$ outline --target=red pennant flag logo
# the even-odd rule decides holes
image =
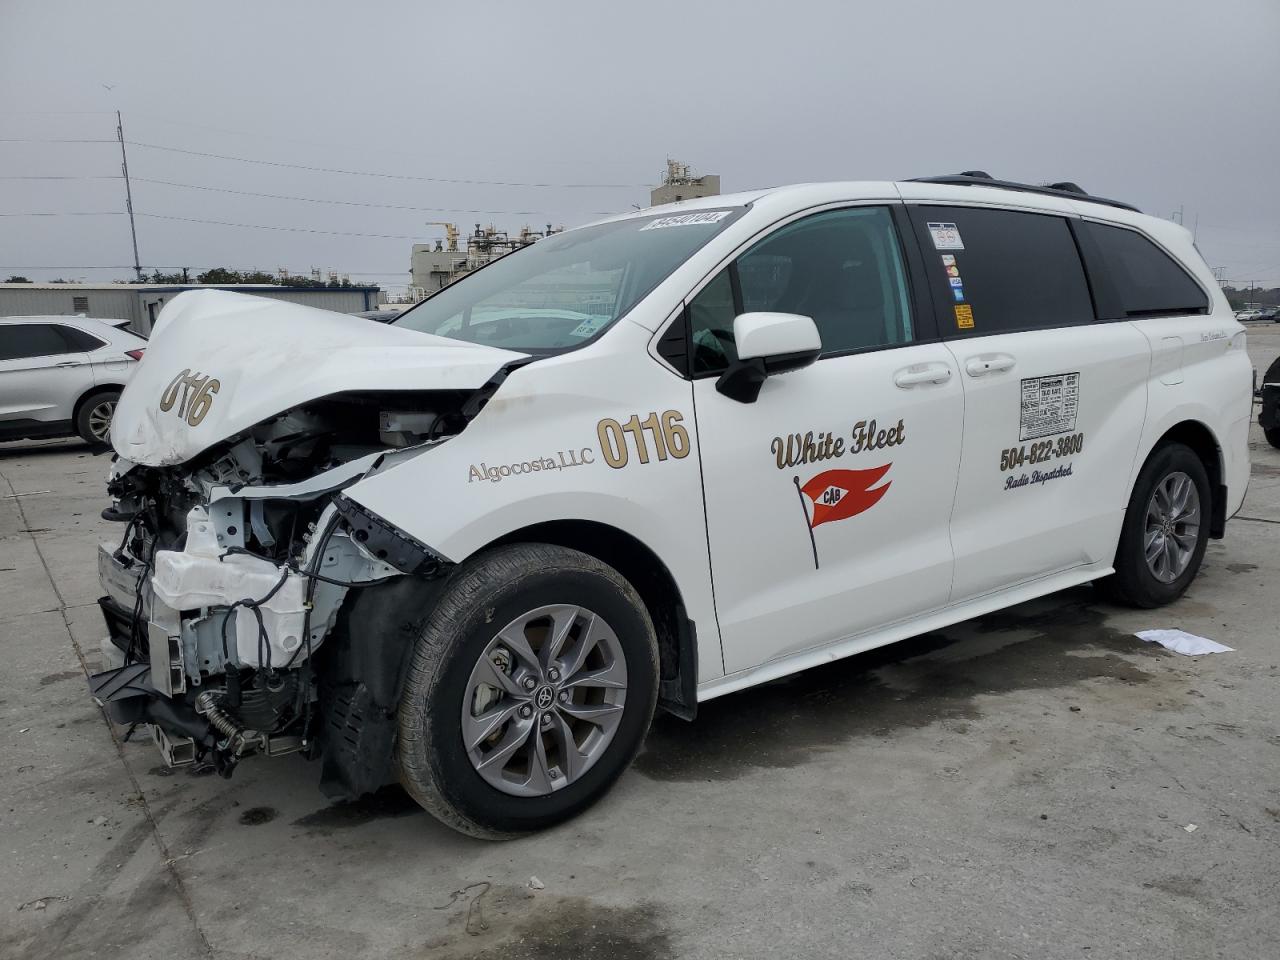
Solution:
[[[821,524],[845,519],[866,511],[877,503],[889,489],[891,481],[873,489],[873,485],[880,481],[891,467],[891,463],[879,467],[867,469],[836,469],[825,471],[813,477],[799,489],[812,502],[813,508],[810,526],[814,528]]]

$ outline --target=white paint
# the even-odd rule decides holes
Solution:
[[[1248,476],[1249,365],[1239,327],[1184,229],[1151,217],[1068,198],[922,183],[815,184],[695,201],[672,215],[743,208],[736,219],[653,288],[624,318],[584,347],[515,369],[464,432],[355,480],[344,494],[457,563],[528,526],[555,520],[589,521],[624,532],[649,547],[670,572],[697,628],[701,700],[1106,575],[1111,569],[1125,506],[1141,463],[1168,428],[1189,419],[1203,424],[1218,442],[1230,516],[1239,507]],[[654,356],[653,345],[690,296],[743,250],[799,215],[858,204],[902,201],[981,205],[1099,219],[1140,229],[1188,267],[1211,297],[1209,315],[1144,319],[911,345],[820,359],[808,368],[767,379],[755,404],[738,404],[716,391],[714,378],[684,380]],[[117,449],[131,461],[179,464],[233,433],[304,401],[349,389],[472,389],[517,355],[305,308],[218,293],[198,293],[174,301],[118,414]],[[1038,468],[1072,467],[1052,482],[1005,489],[1008,477],[1037,467],[1000,470],[1001,451],[1021,441],[1021,380],[1080,372],[1074,430],[1084,434],[1083,449]],[[854,517],[808,529],[816,506],[796,489],[827,471],[885,467],[883,499]],[[857,423],[875,419],[879,431],[902,426],[902,442],[779,469],[770,443],[791,433],[834,432],[848,443]],[[626,465],[614,469],[605,460],[600,422],[660,417],[670,410],[687,435],[687,455],[660,457],[649,433],[645,463],[628,433]],[[159,393],[186,366],[222,378],[227,385],[197,428],[158,413]],[[1165,383],[1153,368],[1153,343],[1176,337],[1183,343],[1180,384]],[[859,488],[838,477],[820,485],[833,505]],[[552,463],[528,472],[511,465]]]

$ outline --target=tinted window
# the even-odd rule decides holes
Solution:
[[[104,345],[103,341],[85,332],[75,328],[64,326],[58,326],[57,329],[65,341],[68,349],[77,352],[88,352],[96,350]]]
[[[1057,216],[978,208],[923,206],[911,210],[936,300],[942,304],[941,329],[945,336],[979,335],[1088,323],[1094,319],[1093,303],[1078,252],[1066,219]]]
[[[1085,222],[1080,225],[1089,235],[1100,263],[1090,267],[1094,275],[1104,274],[1110,286],[1110,302],[1106,303],[1103,315],[1109,318],[1132,317],[1174,313],[1206,313],[1209,307],[1208,299],[1200,286],[1170,256],[1138,232],[1124,228]]]
[[[54,325],[46,324],[0,324],[0,360],[48,356],[71,352]]]
[[[890,211],[882,207],[861,207],[812,215],[780,229],[752,247],[694,298],[689,305],[694,374],[720,371],[734,358],[732,333],[734,316],[739,313],[764,311],[791,313],[812,317],[819,331],[824,355],[908,343],[913,337],[905,268]],[[733,278],[736,274],[738,290],[735,303]]]

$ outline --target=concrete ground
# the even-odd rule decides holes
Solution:
[[[660,718],[638,763],[599,806],[566,826],[518,842],[484,843],[449,832],[394,789],[355,803],[329,804],[316,789],[317,769],[296,757],[245,763],[231,781],[167,770],[146,738],[123,744],[88,698],[83,675],[96,667],[100,631],[93,543],[120,530],[99,520],[107,461],[73,442],[0,446],[0,857],[0,958],[462,958],[870,957],[875,958],[1270,958],[1280,937],[1280,590],[1280,456],[1255,431],[1253,478],[1243,513],[1209,549],[1202,573],[1184,599],[1164,610],[1137,612],[1105,606],[1085,587],[706,705],[693,725]],[[1146,627],[1181,627],[1230,644],[1237,652],[1198,659],[1175,656],[1130,635]],[[1280,352],[1280,326],[1251,330],[1251,352],[1260,371]]]

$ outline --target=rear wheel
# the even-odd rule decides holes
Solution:
[[[1212,508],[1211,489],[1205,467],[1194,451],[1181,443],[1169,443],[1154,451],[1138,476],[1125,516],[1115,562],[1115,574],[1097,583],[1111,598],[1136,607],[1149,608],[1167,604],[1180,597],[1197,574],[1207,545]]]
[[[489,550],[454,574],[418,638],[400,706],[398,757],[404,785],[423,807],[448,825],[474,836],[501,837],[544,828],[572,817],[598,799],[627,767],[642,742],[656,704],[658,670],[657,641],[650,618],[634,588],[612,568],[581,552],[547,545],[519,544]]]
[[[81,438],[93,445],[106,445],[110,443],[110,430],[113,417],[120,395],[118,391],[102,391],[89,395],[79,406],[75,420],[76,431]]]

